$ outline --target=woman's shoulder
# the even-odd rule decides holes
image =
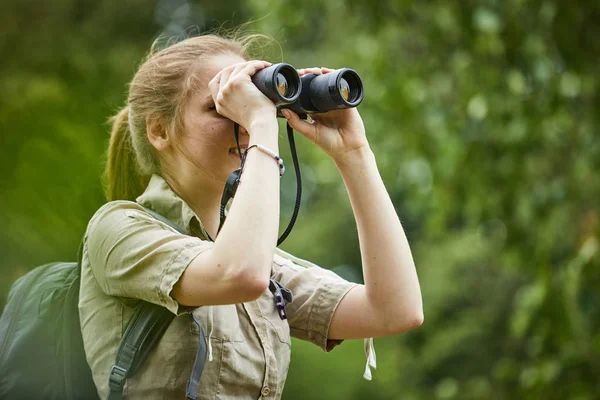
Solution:
[[[273,261],[276,264],[280,266],[286,266],[291,267],[298,270],[306,268],[321,268],[315,264],[311,262],[295,256],[277,247],[275,250]]]
[[[330,269],[325,268],[310,261],[298,257],[280,249],[276,248],[273,260],[272,277],[278,280],[282,283],[294,279],[299,282],[304,281],[309,282],[323,280],[334,282],[342,282],[346,283],[346,280]]]
[[[128,218],[130,218],[129,213],[134,212],[145,211],[142,206],[135,202],[123,200],[118,200],[109,202],[101,206],[94,214],[88,223],[86,232],[86,236],[93,234],[105,227],[113,231],[117,228],[124,225],[123,222]]]

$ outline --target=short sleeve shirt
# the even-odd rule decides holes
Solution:
[[[199,342],[199,330],[193,317],[200,322],[210,345],[211,360],[207,360],[200,382],[198,399],[277,399],[281,397],[290,362],[291,337],[309,341],[328,352],[342,341],[328,340],[328,333],[334,311],[341,300],[356,284],[347,281],[330,271],[302,261],[277,249],[272,265],[272,277],[293,292],[293,300],[287,304],[287,319],[280,319],[272,293],[268,290],[256,300],[246,303],[193,308],[181,306],[171,297],[171,290],[186,268],[194,258],[211,247],[201,222],[189,206],[174,193],[163,178],[154,174],[145,192],[135,202],[117,201],[107,203],[97,211],[89,223],[84,240],[79,310],[85,351],[100,398],[107,398],[110,369],[114,363],[120,340],[138,302],[142,300],[163,306],[176,315],[169,327],[136,374],[126,380],[123,394],[128,399],[184,399]],[[187,234],[180,233],[149,215],[140,204],[159,213],[183,229]]]

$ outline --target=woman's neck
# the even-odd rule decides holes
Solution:
[[[205,177],[200,177],[194,174],[193,179],[188,175],[182,174],[175,179],[167,174],[165,174],[164,178],[172,189],[179,197],[183,199],[199,218],[210,237],[215,239],[220,221],[220,203],[223,191],[224,185],[220,185],[213,179]]]

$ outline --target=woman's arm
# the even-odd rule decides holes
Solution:
[[[174,287],[172,293],[173,298],[181,305],[198,307],[204,305],[235,304],[254,300],[262,294],[268,286],[273,254],[276,246],[279,214],[279,173],[277,165],[271,157],[259,151],[249,151],[240,183],[228,214],[227,219],[212,248],[202,253],[192,261]],[[277,152],[277,122],[273,114],[271,118],[258,121],[249,128],[250,144],[261,144]]]
[[[415,266],[407,239],[393,205],[381,178],[372,152],[367,145],[336,159],[336,164],[343,177],[353,209],[358,231],[364,279],[365,284],[356,287],[343,298],[334,314],[329,333],[329,339],[361,338],[393,335],[413,329],[421,325],[423,318],[421,293]]]
[[[279,219],[279,172],[277,164],[273,158],[255,149],[248,153],[240,183],[228,214],[227,219],[212,248],[194,259],[173,288],[172,295],[180,305],[193,306],[240,303],[256,299],[267,289],[273,256],[276,245]],[[278,153],[278,128],[274,103],[258,90],[250,78],[256,71],[270,64],[262,61],[250,61],[227,67],[216,75],[208,85],[218,113],[247,128],[250,138],[249,145],[260,144]]]
[[[335,311],[329,332],[329,339],[362,338],[393,335],[418,327],[423,321],[422,301],[418,279],[407,239],[389,196],[378,171],[374,156],[367,141],[364,126],[357,109],[352,108],[311,115],[314,125],[300,120],[296,114],[287,110],[283,111],[291,126],[312,141],[332,157],[342,175],[350,198],[358,229],[362,263],[365,284],[353,288],[342,300]],[[328,73],[332,71],[326,68],[312,68],[298,71],[300,75],[307,73]]]

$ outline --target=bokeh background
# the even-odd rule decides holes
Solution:
[[[100,181],[109,129],[106,119],[124,105],[127,84],[155,38],[161,34],[176,40],[220,27],[233,27],[252,20],[249,29],[275,38],[269,61],[286,61],[298,67],[354,67],[364,79],[366,96],[359,108],[382,175],[410,241],[421,281],[426,321],[420,329],[395,337],[375,340],[379,366],[371,383],[361,378],[365,361],[361,341],[348,341],[330,354],[296,340],[284,397],[290,399],[600,399],[600,268],[599,241],[600,182],[599,97],[600,71],[600,2],[579,0],[467,0],[463,1],[319,0],[192,1],[188,0],[56,0],[50,1],[12,0],[3,3],[0,15],[0,137],[0,308],[14,280],[38,264],[73,259],[89,218],[105,202]],[[297,137],[304,182],[303,206],[296,227],[282,248],[356,281],[362,280],[356,228],[343,183],[331,160],[302,137]],[[287,223],[296,193],[293,173],[287,173],[282,185],[282,229]],[[288,148],[282,123],[281,149]]]

